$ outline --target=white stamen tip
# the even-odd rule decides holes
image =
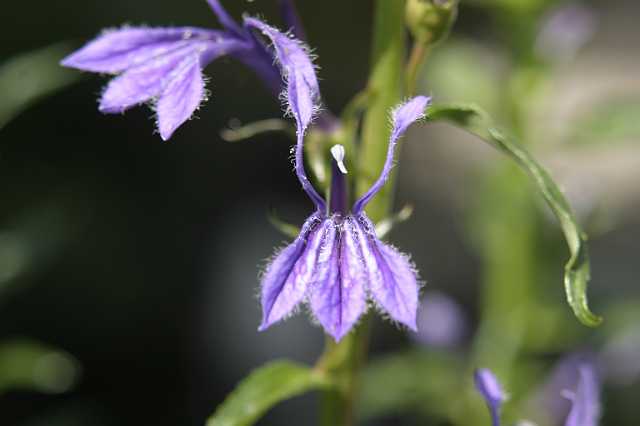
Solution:
[[[338,168],[343,174],[347,174],[348,172],[344,164],[345,151],[344,146],[340,144],[335,144],[330,150],[333,157],[337,164]]]

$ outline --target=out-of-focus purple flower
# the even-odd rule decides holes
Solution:
[[[459,304],[451,298],[443,293],[434,291],[424,293],[417,318],[417,333],[414,334],[416,341],[427,346],[443,348],[452,348],[457,346],[465,339],[467,332],[467,320],[463,311]]]
[[[338,146],[331,150],[334,157],[331,197],[329,206],[308,181],[303,164],[303,136],[316,105],[313,101],[316,97],[313,69],[306,66],[288,68],[289,106],[298,126],[297,141],[295,152],[295,171],[303,187],[315,205],[316,211],[306,220],[298,237],[278,253],[266,270],[261,282],[263,317],[259,330],[263,330],[292,314],[305,301],[325,331],[338,341],[348,333],[367,309],[369,299],[393,320],[415,330],[419,287],[416,272],[408,258],[389,245],[382,243],[376,236],[373,224],[364,212],[365,205],[383,186],[391,170],[396,142],[413,122],[423,117],[430,98],[418,96],[399,106],[393,113],[393,128],[389,143],[386,161],[378,179],[366,193],[348,209],[344,161],[344,150]],[[283,52],[287,41],[272,37],[277,51]],[[268,30],[264,33],[271,38]]]
[[[598,376],[592,364],[583,364],[578,367],[579,377],[575,391],[564,391],[563,395],[571,401],[572,406],[566,421],[565,426],[597,426],[600,418],[600,393]]]
[[[62,65],[88,71],[118,75],[106,87],[100,100],[99,109],[105,113],[120,113],[134,106],[147,102],[153,102],[157,115],[157,125],[162,139],[167,140],[179,126],[189,119],[207,96],[202,70],[215,59],[228,54],[239,60],[254,70],[273,93],[280,93],[282,86],[282,80],[276,62],[284,69],[284,73],[288,78],[288,96],[298,96],[291,89],[301,85],[314,85],[317,93],[317,85],[311,63],[298,58],[307,55],[300,42],[253,18],[245,18],[242,26],[236,23],[222,7],[218,0],[207,0],[222,26],[222,31],[190,27],[163,28],[127,27],[107,31],[62,61]],[[254,33],[256,29],[273,41],[273,46],[266,43]],[[293,108],[307,104],[304,100],[290,103]],[[283,11],[293,6],[292,2],[286,2]],[[311,111],[301,111],[310,117]]]
[[[497,378],[489,369],[484,368],[482,369],[478,369],[474,374],[474,380],[477,391],[480,393],[485,401],[490,412],[493,426],[500,426],[500,412],[502,403],[506,401],[507,396]]]
[[[581,2],[572,2],[560,6],[553,10],[543,19],[536,43],[536,51],[543,57],[553,60],[563,60],[572,59],[582,46],[586,44],[591,38],[595,32],[597,25],[597,18],[594,11]]]
[[[544,422],[555,425],[561,424],[567,416],[570,410],[570,402],[565,398],[558,397],[567,389],[575,389],[579,378],[579,366],[593,362],[593,355],[587,352],[577,352],[565,356],[554,366],[551,372],[544,382],[539,388],[535,390],[534,395],[529,403],[531,412],[544,417]]]

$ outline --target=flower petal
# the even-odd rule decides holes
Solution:
[[[372,285],[370,289],[374,299],[390,316],[394,320],[404,324],[412,330],[417,332],[416,318],[417,312],[419,287],[415,271],[407,257],[392,247],[377,240],[378,252],[378,265],[384,278],[381,286]]]
[[[334,249],[330,259],[330,265],[327,276],[321,281],[315,282],[310,297],[310,304],[314,314],[325,330],[329,334],[337,341],[341,340],[351,329],[366,309],[366,301],[365,284],[367,280],[366,265],[361,256],[359,237],[356,231],[357,225],[353,223],[353,218],[349,217],[343,223],[343,228],[339,242]]]
[[[188,57],[194,55],[195,51],[192,46],[184,46],[163,56],[133,68],[110,81],[102,95],[99,108],[102,113],[120,113],[131,107],[149,100],[160,95],[171,79],[172,72]]]
[[[283,78],[286,82],[285,97],[289,108],[296,121],[297,127],[297,140],[295,152],[295,168],[296,174],[304,189],[316,206],[318,211],[323,211],[325,207],[325,202],[312,185],[308,178],[304,169],[303,158],[303,150],[304,134],[312,119],[314,112],[318,109],[320,97],[318,83],[313,63],[303,43],[296,39],[285,34],[255,18],[245,18],[244,23],[247,28],[258,30],[271,41],[275,50],[275,58],[279,64]]]
[[[107,31],[61,61],[62,65],[87,71],[109,73],[118,73],[132,67],[138,66],[152,59],[164,56],[191,43],[206,40],[218,42],[226,38],[223,32],[190,27],[170,28],[125,27],[120,29]]]
[[[599,421],[600,413],[600,406],[599,385],[597,375],[593,366],[589,364],[582,364],[579,368],[579,375],[580,375],[575,393],[565,392],[565,396],[571,400],[572,406],[566,421],[565,426],[597,426]]]
[[[362,237],[361,246],[362,256],[366,263],[369,277],[368,285],[371,295],[380,308],[388,314],[392,319],[405,325],[413,331],[417,330],[416,320],[417,316],[419,285],[415,270],[408,258],[394,248],[383,243],[376,238],[373,223],[362,213],[357,218]]]
[[[394,150],[398,139],[404,134],[409,126],[417,120],[424,117],[426,107],[430,102],[430,98],[423,96],[418,96],[397,107],[392,113],[393,121],[393,127],[390,138],[388,147],[386,160],[381,173],[379,177],[376,181],[363,196],[354,203],[353,214],[359,214],[374,195],[382,188],[389,176],[393,165]]]
[[[373,299],[383,311],[387,313],[392,319],[405,325],[413,331],[417,331],[418,294],[419,290],[418,280],[415,269],[407,257],[392,247],[381,242],[375,235],[375,229],[369,218],[362,214],[357,218],[362,234],[366,237],[361,245],[363,255],[369,269],[369,290]]]
[[[263,331],[274,323],[288,316],[302,300],[307,293],[309,286],[319,277],[327,274],[331,254],[336,237],[336,229],[328,219],[318,225],[319,218],[313,214],[305,223],[298,238],[290,245],[281,251],[267,269],[266,273],[262,280],[262,298],[263,318],[259,330]]]
[[[478,369],[474,374],[475,387],[484,399],[490,412],[493,426],[500,426],[500,411],[502,404],[507,398],[507,397],[495,375],[488,369]]]
[[[208,63],[220,56],[245,48],[243,43],[232,39],[221,41],[207,41],[191,42],[162,56],[151,59],[141,65],[131,68],[110,82],[102,95],[99,108],[103,113],[120,113],[133,106],[157,98],[158,126],[162,139],[167,140],[180,125],[190,118],[205,97],[202,69]]]
[[[198,107],[203,99],[205,94],[199,56],[195,54],[188,57],[172,72],[171,79],[159,99],[157,105],[158,129],[163,140],[168,140],[176,129],[187,120],[191,117],[194,112]]]
[[[298,122],[299,129],[304,133],[311,120],[319,99],[319,87],[313,63],[304,44],[300,41],[283,33],[259,20],[254,18],[245,18],[245,24],[250,28],[254,28],[258,30],[271,41],[276,53],[276,58],[280,66],[284,78],[287,82],[286,96],[292,113]]]
[[[423,96],[416,96],[405,103],[396,107],[392,113],[393,127],[391,139],[397,139],[403,135],[411,124],[420,119],[425,117],[425,110],[430,102],[430,98]]]

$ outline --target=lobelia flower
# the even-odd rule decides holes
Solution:
[[[259,330],[263,330],[292,314],[301,303],[307,303],[315,317],[329,335],[338,341],[348,333],[368,308],[369,300],[393,320],[415,331],[419,286],[415,270],[407,257],[378,239],[372,223],[363,209],[384,184],[391,171],[395,144],[413,122],[423,117],[430,98],[418,96],[397,107],[392,114],[393,128],[388,146],[387,157],[380,176],[370,189],[349,208],[347,201],[346,170],[344,163],[344,148],[339,145],[333,146],[332,179],[329,206],[310,183],[303,167],[303,136],[314,108],[309,95],[304,89],[288,93],[290,107],[298,125],[297,142],[295,150],[295,171],[303,187],[317,209],[304,223],[298,237],[278,253],[266,270],[261,282],[263,317]],[[290,86],[292,78],[312,81],[310,68],[307,74],[297,70],[287,78]],[[314,88],[313,83],[306,88]]]
[[[190,27],[151,28],[145,27],[125,27],[115,30],[109,30],[63,60],[62,65],[87,71],[117,75],[106,87],[100,99],[99,110],[104,113],[121,113],[134,106],[148,102],[153,102],[157,116],[157,127],[163,140],[169,139],[176,129],[189,119],[207,96],[202,70],[215,59],[225,55],[230,55],[253,69],[274,94],[279,94],[282,88],[282,74],[289,75],[289,84],[295,86],[305,84],[304,79],[309,79],[309,73],[314,71],[310,62],[296,60],[300,55],[307,57],[306,51],[298,40],[291,38],[257,19],[244,17],[242,27],[232,19],[217,0],[206,0],[222,25],[223,30],[215,30]],[[291,0],[281,2],[284,16],[291,30],[301,34],[293,5]],[[255,35],[255,31],[261,32],[270,39],[279,38],[279,44],[274,48]],[[291,72],[278,69],[273,56],[277,56],[282,67],[299,67],[299,71]],[[318,92],[315,86],[313,94]],[[317,86],[314,74],[313,80]]]
[[[485,401],[490,412],[493,426],[500,426],[500,412],[502,403],[506,401],[507,396],[497,378],[489,369],[483,368],[475,371],[474,376],[474,380],[477,391],[480,393]]]

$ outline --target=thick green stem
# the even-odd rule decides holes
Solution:
[[[364,118],[361,144],[358,156],[359,168],[359,179],[356,186],[358,194],[362,194],[368,189],[378,176],[386,158],[386,151],[390,132],[389,111],[401,101],[403,86],[403,69],[405,54],[404,0],[377,0],[376,7],[372,59],[372,69],[368,84],[368,91],[371,95],[369,107]],[[391,209],[394,175],[367,207],[367,212],[372,220],[378,221],[387,216]]]
[[[364,193],[377,177],[384,164],[390,130],[388,111],[401,100],[403,84],[402,77],[405,49],[404,0],[377,0],[374,25],[373,40],[372,68],[366,92],[371,96],[364,119],[362,137],[357,156],[358,168],[356,187],[358,195]],[[325,392],[322,396],[322,409],[321,424],[327,426],[349,426],[354,424],[353,406],[358,394],[359,373],[367,355],[369,328],[369,318],[364,318],[356,330],[347,336],[338,345],[328,337],[325,352],[319,361],[317,367],[327,372],[338,385],[337,389]],[[371,219],[376,223],[386,217],[391,208],[392,183],[388,183],[367,207],[367,211]]]

